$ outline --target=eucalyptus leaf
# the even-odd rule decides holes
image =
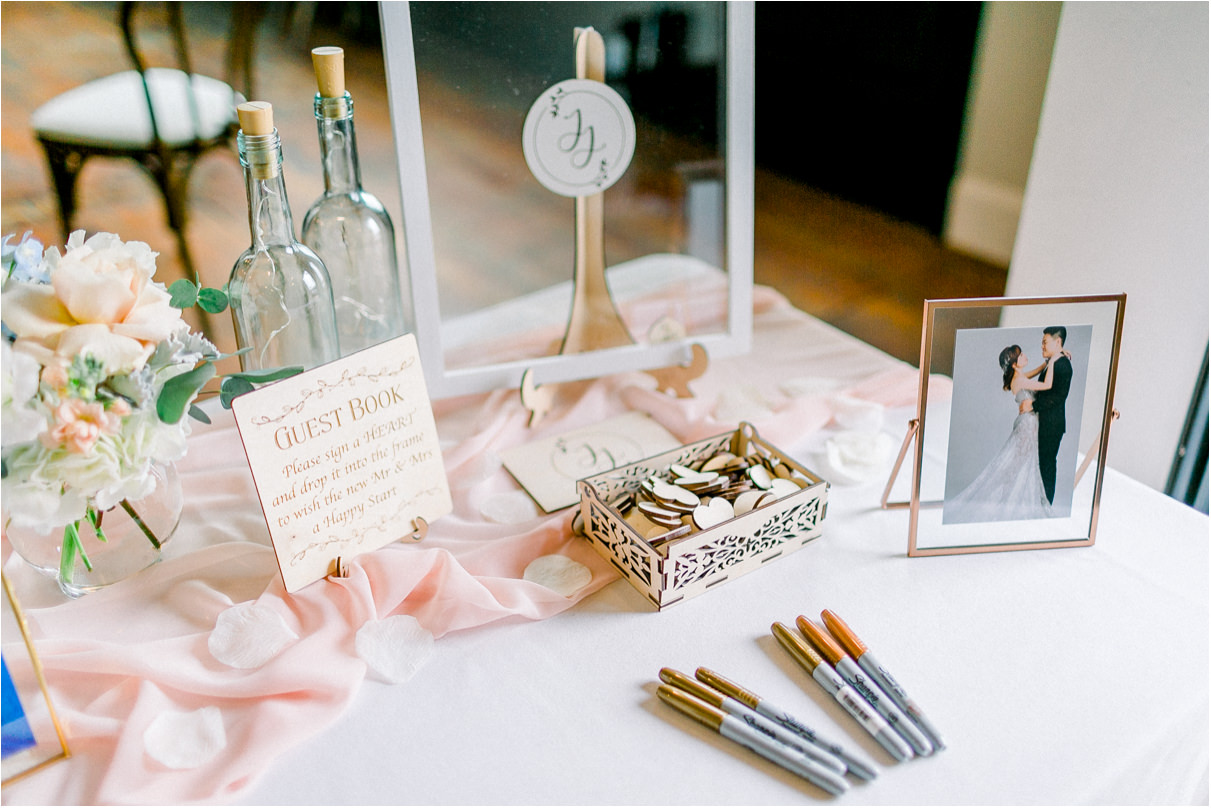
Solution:
[[[170,294],[170,306],[180,309],[190,308],[198,301],[199,293],[199,287],[191,281],[184,279],[178,279],[167,288]]]
[[[243,378],[236,376],[227,376],[222,383],[220,393],[220,401],[222,406],[226,409],[230,409],[232,400],[237,397],[244,394],[255,390],[255,386],[249,381]]]
[[[257,384],[262,384],[287,378],[297,375],[303,371],[302,366],[287,366],[285,367],[245,371],[229,374],[227,378],[239,378]]]
[[[188,411],[189,415],[196,420],[206,424],[211,424],[211,420],[204,410],[197,406],[198,405],[191,404]]]
[[[216,373],[213,363],[206,362],[183,374],[174,377],[166,381],[156,402],[157,414],[162,422],[172,424],[179,422],[195,395]]]
[[[197,302],[200,307],[207,312],[217,314],[226,310],[229,303],[228,295],[223,290],[211,288],[201,288],[197,294]]]

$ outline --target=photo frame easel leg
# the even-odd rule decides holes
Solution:
[[[703,375],[709,366],[709,359],[706,349],[701,345],[696,343],[691,346],[692,356],[690,362],[685,365],[678,365],[646,371],[657,381],[657,392],[667,392],[679,398],[686,398],[693,397],[693,393],[689,388],[689,383]]]
[[[880,501],[880,508],[884,510],[899,509],[905,509],[911,506],[910,501],[889,502],[891,492],[909,450],[918,434],[920,423],[919,419],[915,418],[909,421],[908,430],[903,441],[899,452],[891,470],[889,478]],[[939,502],[921,502],[920,506],[936,506],[942,504]]]

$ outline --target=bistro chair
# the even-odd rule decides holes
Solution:
[[[47,159],[65,235],[71,233],[76,204],[77,179],[85,163],[92,157],[130,158],[150,175],[163,197],[169,225],[174,232],[187,277],[199,281],[186,241],[188,179],[197,160],[215,147],[231,147],[238,128],[235,106],[253,96],[252,65],[254,31],[264,11],[261,3],[232,3],[226,81],[192,72],[180,2],[165,3],[175,65],[157,68],[149,65],[150,47],[143,47],[140,42],[153,39],[146,30],[141,38],[135,20],[157,3],[123,1],[119,10],[119,25],[133,69],[95,79],[56,96],[35,110],[30,120]],[[242,93],[232,87],[238,78]]]

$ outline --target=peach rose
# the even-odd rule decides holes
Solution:
[[[156,254],[143,242],[123,242],[113,234],[99,233],[85,241],[83,231],[75,231],[68,240],[66,253],[62,257],[54,248],[47,250],[44,260],[49,267],[51,284],[11,283],[3,295],[4,322],[18,337],[15,347],[32,355],[45,365],[80,354],[92,356],[103,364],[107,375],[140,369],[154,350],[156,344],[184,326],[180,311],[169,304],[170,296],[164,286],[152,282]]]
[[[67,399],[56,408],[54,414],[55,422],[50,431],[43,436],[44,443],[49,448],[62,444],[71,452],[77,454],[84,454],[90,451],[102,434],[116,434],[121,426],[119,416],[106,410],[99,402],[87,403],[79,399]]]

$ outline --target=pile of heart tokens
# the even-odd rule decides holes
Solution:
[[[653,474],[644,481],[637,493],[628,493],[609,504],[652,545],[658,546],[701,530],[707,530],[733,518],[773,503],[804,488],[810,482],[784,462],[757,454],[738,456],[729,452],[721,452],[706,459],[695,469],[675,464],[669,466],[664,477]]]

